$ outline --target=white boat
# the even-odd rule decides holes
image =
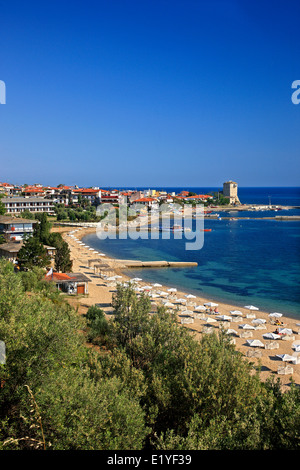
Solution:
[[[188,231],[192,230],[188,227],[185,228],[179,225],[175,225],[172,227],[162,227],[161,229],[162,231],[173,232],[180,232]]]

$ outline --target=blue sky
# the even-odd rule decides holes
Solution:
[[[0,2],[0,79],[6,83],[6,105],[0,105],[0,180],[15,183],[70,184],[124,187],[137,186],[221,186],[224,181],[232,178],[242,186],[298,186],[300,173],[300,106],[292,103],[292,82],[300,79],[300,6],[298,1],[186,0],[86,0],[20,1]]]

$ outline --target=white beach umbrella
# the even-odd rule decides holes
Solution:
[[[274,312],[275,313],[271,313],[270,312],[269,317],[279,318],[282,317],[283,314],[282,313]]]
[[[197,306],[193,309],[196,311],[202,311],[206,310],[206,307],[201,305]]]
[[[208,302],[203,304],[207,307],[216,307],[219,305],[217,304],[218,303]]]
[[[173,303],[169,302],[168,302],[164,303],[165,308],[166,307],[170,307],[171,308],[175,307]]]
[[[226,330],[226,334],[233,334],[238,335],[237,331],[233,329],[230,328]]]
[[[240,328],[245,329],[255,329],[255,327],[251,325],[247,324],[242,324],[241,323]]]
[[[193,315],[194,314],[193,311],[189,310],[186,310],[182,311],[182,314],[187,315]]]
[[[292,335],[293,333],[292,329],[284,328],[278,328],[278,333],[282,335]]]
[[[106,255],[103,253],[98,253],[99,256],[105,257]]]
[[[252,305],[248,305],[243,308],[247,309],[251,311],[256,310],[256,311],[260,309]]]
[[[175,302],[178,303],[186,303],[187,301],[187,300],[183,298],[179,298],[178,300],[177,298]]]
[[[230,311],[231,315],[238,316],[242,316],[243,314],[241,311],[237,310],[232,310],[234,311]]]
[[[227,321],[231,321],[232,319],[232,317],[231,316],[223,315],[217,315],[216,318],[220,319],[218,320]]]
[[[146,285],[147,286],[142,286],[142,289],[147,290],[151,290],[152,288],[152,286]]]
[[[190,294],[184,296],[189,299],[193,298],[197,298],[195,297],[197,296]]]
[[[272,340],[276,339],[280,339],[281,337],[281,336],[275,333],[266,333],[262,335],[264,336],[263,337],[266,339],[272,339]]]
[[[298,345],[293,345],[292,347],[296,352],[300,352],[300,344],[296,344]]]
[[[256,319],[252,320],[252,323],[255,324],[262,324],[266,323],[266,320],[264,319]]]
[[[168,292],[177,292],[177,289],[175,288],[172,288],[168,289]]]
[[[255,347],[264,347],[264,345],[260,340],[256,339],[252,340],[247,340],[247,343],[250,345],[248,346]]]
[[[168,292],[160,291],[159,294],[161,296],[167,296],[170,294]]]
[[[158,283],[154,283],[153,286],[154,287],[162,287],[162,285]]]
[[[279,358],[283,361],[286,362],[294,362],[296,359],[296,357],[288,354],[280,354],[278,355],[275,356]]]
[[[205,320],[203,321],[206,321],[208,323],[213,323],[218,321],[213,317],[207,317],[203,319]]]
[[[142,281],[142,279],[137,277],[132,279],[131,280],[131,281],[136,282]]]

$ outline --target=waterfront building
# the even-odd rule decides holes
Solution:
[[[229,199],[231,205],[232,204],[240,204],[240,202],[238,196],[238,186],[236,182],[230,181],[226,181],[228,182],[223,183],[223,196]]]
[[[0,233],[4,236],[7,241],[16,241],[24,239],[24,235],[32,235],[34,230],[34,224],[39,223],[37,220],[33,220],[18,218],[4,215],[0,217]]]
[[[80,295],[81,294],[85,295],[88,294],[88,283],[90,280],[88,277],[81,273],[62,273],[54,272],[51,269],[45,276],[45,280],[54,282],[59,290],[68,294]]]
[[[54,215],[54,206],[52,200],[39,197],[7,197],[0,200],[4,204],[7,214],[13,214],[17,215],[27,210],[33,213],[39,213],[44,212],[50,215]]]
[[[0,257],[4,257],[5,258],[9,261],[15,263],[16,263],[17,257],[19,252],[23,245],[23,241],[22,240],[20,241],[10,241],[6,243],[2,244],[0,244]],[[56,248],[47,245],[43,245],[45,249],[46,247],[47,253],[51,258],[53,260],[55,256]]]

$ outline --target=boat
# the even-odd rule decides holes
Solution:
[[[211,229],[201,229],[201,231],[207,232],[211,232],[213,230]]]
[[[174,232],[180,232],[188,231],[192,230],[188,227],[185,228],[180,225],[175,225],[172,227],[163,227],[160,229],[161,231]]]

